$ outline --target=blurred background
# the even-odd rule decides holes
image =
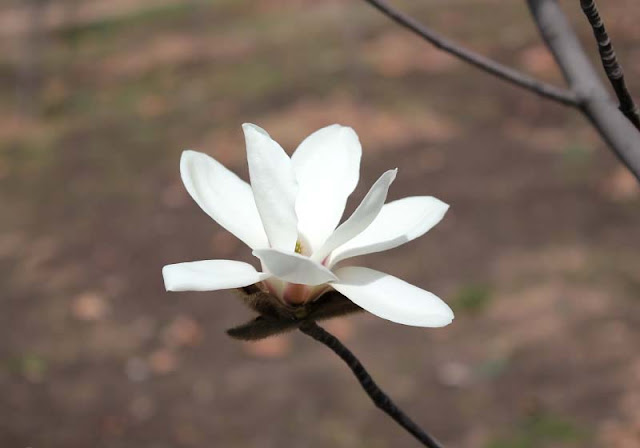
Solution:
[[[364,145],[361,183],[347,206],[350,211],[385,169],[400,168],[389,198],[429,194],[453,205],[443,222],[415,243],[356,262],[397,276],[442,296],[458,313],[454,324],[444,329],[412,329],[364,314],[327,322],[326,327],[346,342],[400,406],[450,447],[640,447],[640,189],[581,116],[570,110],[510,86],[452,59],[395,25],[361,1],[250,0],[2,0],[0,16],[0,447],[49,447],[414,447],[417,443],[371,404],[345,366],[328,350],[298,332],[248,345],[229,339],[223,331],[253,317],[232,292],[166,294],[160,270],[167,263],[212,258],[251,260],[250,251],[206,216],[186,194],[179,177],[179,156],[185,147],[204,151],[247,178],[241,122],[254,122],[267,129],[290,153],[307,133],[335,122],[355,127]],[[395,2],[427,24],[478,51],[560,86],[563,80],[538,37],[524,3],[487,0]],[[640,93],[640,2],[621,0],[599,4],[633,93]],[[589,52],[595,56],[595,43],[577,2],[564,1],[566,9]]]

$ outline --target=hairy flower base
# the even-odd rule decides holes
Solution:
[[[302,323],[320,321],[357,312],[364,310],[336,290],[327,290],[314,301],[304,303],[296,306],[284,304],[279,298],[263,290],[257,284],[237,289],[245,304],[260,315],[247,323],[228,329],[227,334],[234,339],[245,340],[257,340],[299,328]]]

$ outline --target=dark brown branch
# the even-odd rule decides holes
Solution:
[[[320,342],[329,348],[344,361],[354,374],[362,387],[377,407],[378,407],[418,440],[425,446],[431,448],[443,448],[441,444],[415,423],[400,409],[389,398],[377,385],[354,354],[335,337],[312,321],[304,322],[300,327],[300,331]]]
[[[555,58],[572,90],[577,96],[580,103],[580,108],[620,159],[640,181],[640,135],[633,125],[620,113],[615,104],[610,98],[608,93],[583,50],[567,19],[555,0],[527,0],[529,7],[539,31]]]
[[[634,102],[626,85],[622,68],[618,61],[611,41],[609,37],[594,0],[580,0],[581,6],[591,26],[598,45],[599,52],[605,73],[613,88],[620,103],[620,110],[634,125],[640,131],[640,111]]]
[[[578,103],[574,94],[568,90],[544,83],[514,69],[510,68],[479,54],[459,46],[453,42],[428,28],[407,15],[393,8],[382,0],[364,0],[368,3],[399,24],[418,35],[438,48],[480,69],[506,81],[535,93],[543,97],[554,100],[563,104],[577,107]]]

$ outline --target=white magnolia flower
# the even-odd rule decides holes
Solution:
[[[168,265],[163,268],[165,286],[168,291],[207,291],[241,287],[256,284],[288,305],[300,305],[314,300],[333,288],[364,309],[382,318],[407,325],[437,327],[448,325],[454,317],[451,309],[435,295],[385,273],[362,267],[338,267],[339,262],[352,257],[391,249],[421,236],[440,221],[449,206],[436,198],[425,196],[409,197],[385,204],[388,189],[396,176],[397,169],[386,171],[374,184],[352,215],[338,227],[348,197],[358,184],[361,147],[357,134],[349,127],[334,125],[318,130],[306,138],[291,157],[259,126],[243,124],[251,186],[211,157],[195,151],[184,151],[181,160],[181,176],[188,193],[210,217],[249,246],[261,261],[262,273],[245,262],[226,260],[205,260]]]

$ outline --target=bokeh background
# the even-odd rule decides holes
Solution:
[[[458,62],[402,30],[361,1],[232,0],[2,0],[0,16],[0,447],[35,447],[411,447],[417,444],[370,403],[344,365],[330,351],[297,332],[250,345],[229,339],[223,330],[252,317],[232,292],[166,294],[160,267],[173,262],[212,258],[252,259],[248,249],[206,216],[185,193],[178,172],[181,149],[190,148],[206,152],[247,178],[241,122],[263,125],[290,152],[309,132],[335,122],[355,127],[364,146],[361,182],[347,208],[351,211],[383,170],[399,167],[390,197],[431,194],[453,205],[444,221],[416,243],[356,261],[393,274],[442,296],[458,313],[452,326],[435,330],[404,327],[364,314],[328,322],[327,328],[345,341],[394,399],[448,446],[494,448],[640,446],[640,190],[581,115],[510,86]],[[524,2],[489,0],[396,2],[417,18],[474,49],[548,81],[562,85],[562,78],[538,37]],[[620,0],[599,4],[634,92],[640,93],[640,2]],[[589,51],[595,56],[595,44],[577,1],[562,2]]]

